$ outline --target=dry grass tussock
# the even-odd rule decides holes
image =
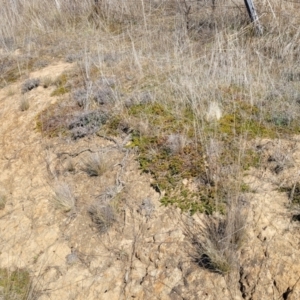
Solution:
[[[89,206],[88,212],[95,226],[101,234],[107,232],[118,220],[118,212],[120,204],[120,194],[123,188],[123,185],[114,185],[116,186],[109,187],[101,194],[97,197],[96,201]]]
[[[93,176],[100,176],[107,170],[108,166],[107,160],[104,154],[94,153],[92,154],[91,154],[83,161],[83,165],[82,170],[92,177]]]
[[[128,146],[139,150],[139,161],[141,170],[153,174],[153,187],[164,195],[161,203],[175,205],[191,213],[202,212],[210,214],[218,210],[225,211],[228,218],[215,220],[208,219],[206,229],[208,242],[199,242],[200,252],[214,262],[214,269],[227,272],[227,261],[231,259],[233,240],[240,230],[238,210],[223,199],[228,199],[228,186],[239,181],[244,170],[253,167],[259,167],[260,152],[247,141],[262,137],[274,138],[300,133],[300,4],[295,2],[269,1],[255,1],[264,31],[263,36],[256,36],[252,26],[249,22],[243,1],[231,2],[221,0],[214,6],[212,1],[186,1],[101,0],[96,7],[94,1],[87,0],[79,1],[14,0],[2,2],[0,13],[0,65],[1,87],[40,67],[52,57],[74,63],[76,76],[64,75],[57,83],[53,97],[58,97],[57,105],[47,109],[40,126],[41,132],[54,127],[52,136],[64,136],[71,134],[74,140],[100,132],[102,136],[117,136],[124,139],[131,134],[131,142]],[[109,227],[115,219],[113,210],[102,203],[91,208],[90,213],[99,226]],[[56,192],[57,202],[67,210],[73,210],[76,201],[67,186],[63,185]],[[85,170],[90,176],[101,175],[103,166],[96,156],[85,162]],[[37,85],[24,85],[24,93]],[[49,80],[41,79],[46,87],[52,84]]]
[[[53,198],[55,206],[65,212],[75,212],[76,208],[76,199],[70,186],[65,182],[57,182],[54,188],[54,192],[55,194]]]
[[[190,240],[191,244],[191,248],[190,255],[199,266],[215,273],[226,274],[239,268],[239,250],[246,241],[247,209],[242,203],[241,199],[237,198],[235,199],[231,199],[228,203],[227,211],[225,215],[221,215],[205,216],[193,222],[185,221],[184,226],[186,233]]]

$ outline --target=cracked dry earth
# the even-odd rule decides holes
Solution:
[[[300,136],[290,140],[263,140],[255,142],[256,149],[261,152],[265,167],[260,170],[249,170],[243,181],[248,184],[250,192],[244,195],[244,204],[248,212],[246,240],[236,258],[241,262],[239,268],[224,276],[200,268],[191,258],[193,248],[185,229],[186,222],[197,226],[197,218],[185,217],[171,207],[163,208],[159,201],[160,195],[150,187],[151,178],[139,171],[135,153],[111,141],[97,136],[74,141],[61,138],[45,138],[35,129],[36,115],[58,99],[50,96],[51,88],[38,87],[27,93],[30,105],[28,110],[20,112],[21,81],[0,90],[1,141],[0,156],[0,192],[8,197],[5,208],[0,211],[0,268],[27,268],[33,280],[31,299],[174,299],[300,299],[300,262],[299,258],[300,226],[299,221],[292,221],[292,216],[297,213],[290,208],[288,194],[278,191],[281,186],[294,184],[299,179],[300,151]],[[119,203],[117,220],[107,232],[100,234],[93,224],[88,213],[89,207],[95,200],[113,192]],[[54,206],[53,199],[55,185],[59,182],[66,182],[72,189],[77,199],[76,210],[66,214]],[[100,153],[105,159],[107,167],[103,175],[98,177],[89,177],[82,169],[82,163],[90,153]],[[32,78],[56,77],[72,65],[57,63],[32,74]],[[74,170],[68,171],[70,163],[74,166]]]

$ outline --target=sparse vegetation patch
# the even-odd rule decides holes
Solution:
[[[113,105],[114,98],[111,83],[108,79],[106,80],[98,81],[79,88],[77,86],[83,84],[76,74],[72,74],[72,80],[68,81],[68,74],[63,74],[54,81],[50,83],[58,86],[51,95],[63,95],[71,91],[70,97],[65,96],[61,97],[56,103],[49,106],[37,116],[37,129],[51,137],[60,136],[70,136],[75,140],[97,132],[107,121],[110,115],[110,109]],[[46,86],[50,86],[48,81]]]
[[[150,173],[153,177],[152,187],[163,194],[161,201],[164,205],[173,204],[185,211],[189,211],[193,214],[198,211],[210,214],[217,209],[223,211],[224,207],[223,199],[227,192],[228,174],[222,174],[222,169],[231,168],[239,161],[242,168],[247,169],[251,166],[258,166],[260,159],[259,154],[250,148],[243,151],[239,150],[239,136],[248,139],[273,134],[273,130],[260,122],[259,110],[255,107],[239,101],[234,103],[236,109],[231,115],[225,114],[220,120],[215,123],[206,122],[201,124],[206,136],[212,135],[219,140],[219,154],[213,163],[206,144],[196,139],[195,124],[200,121],[189,106],[182,106],[178,113],[178,107],[164,104],[152,100],[143,102],[131,103],[127,107],[126,111],[108,120],[105,129],[112,134],[118,135],[127,122],[127,127],[132,128],[132,140],[130,147],[139,149],[139,161],[142,172]],[[143,123],[147,125],[146,129],[140,129]],[[229,176],[234,179],[234,173]],[[190,184],[183,184],[186,180]]]
[[[69,133],[68,128],[68,123],[72,120],[73,116],[79,109],[75,106],[70,104],[65,101],[59,102],[61,103],[51,105],[47,108],[37,115],[36,122],[36,127],[38,131],[45,134],[50,137],[58,136],[62,135],[66,135]]]
[[[96,132],[100,129],[103,124],[105,124],[108,118],[108,114],[100,110],[94,110],[96,111],[85,112],[79,113],[74,116],[73,117],[69,122],[68,126],[68,130],[70,130],[73,139],[77,139],[92,134]]]
[[[29,294],[31,286],[31,280],[28,272],[24,269],[17,269],[11,272],[7,269],[0,269],[0,297],[3,297],[3,299],[7,299],[22,300],[26,299]]]
[[[165,193],[161,201],[164,205],[173,204],[192,213],[199,211],[210,213],[216,209],[214,199],[216,195],[216,191],[213,186],[213,182],[209,182],[205,167],[204,152],[201,144],[192,138],[193,132],[194,115],[189,114],[189,108],[183,107],[183,115],[179,115],[170,107],[166,107],[158,102],[145,102],[145,104],[139,104],[130,106],[128,110],[129,115],[140,120],[147,120],[150,129],[145,132],[135,130],[132,137],[132,142],[130,147],[138,147],[139,151],[139,155],[138,159],[143,172],[150,173],[154,179],[152,185],[157,191]],[[195,178],[198,183],[193,191],[183,185],[183,180],[191,180]]]

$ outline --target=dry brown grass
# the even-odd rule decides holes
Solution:
[[[107,170],[108,166],[107,160],[106,156],[102,153],[92,153],[83,161],[83,165],[82,170],[92,177],[93,176],[99,176],[103,175],[106,170]]]
[[[75,212],[76,208],[76,199],[71,188],[70,187],[68,183],[64,182],[57,182],[54,188],[54,192],[55,194],[54,199],[53,197],[55,206],[65,212]]]
[[[187,236],[190,239],[192,248],[190,253],[195,262],[201,267],[217,273],[224,274],[228,273],[239,268],[239,251],[240,249],[246,241],[247,211],[247,207],[244,207],[241,201],[237,199],[233,199],[228,202],[227,211],[225,215],[204,216],[199,220],[191,223],[189,222],[185,222],[185,228]]]
[[[20,109],[21,111],[25,111],[28,110],[30,105],[29,102],[28,98],[26,96],[22,96],[20,103]]]

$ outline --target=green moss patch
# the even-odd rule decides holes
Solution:
[[[252,139],[258,137],[268,137],[272,138],[276,136],[275,135],[274,128],[265,122],[258,108],[247,103],[239,100],[232,103],[232,106],[226,114],[219,120],[217,129],[220,134],[224,137],[228,136],[230,140],[231,138],[242,135],[248,139]]]
[[[259,137],[271,138],[275,138],[281,135],[300,133],[300,129],[299,120],[293,119],[289,119],[288,116],[282,113],[271,115],[262,111],[256,106],[240,100],[232,102],[230,107],[229,105],[228,112],[218,121],[218,132],[224,136],[242,136],[249,140]]]

